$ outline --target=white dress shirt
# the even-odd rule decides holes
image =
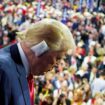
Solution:
[[[17,45],[18,47],[21,58],[21,59],[26,71],[26,76],[30,75],[29,74],[29,63],[25,54],[19,42]]]

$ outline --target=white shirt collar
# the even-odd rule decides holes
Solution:
[[[29,64],[26,56],[20,44],[21,43],[17,43],[17,44],[21,58],[21,59],[26,71],[26,76],[30,75],[29,74]]]

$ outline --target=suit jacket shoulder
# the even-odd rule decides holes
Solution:
[[[11,56],[10,50],[10,46],[7,47],[0,50],[0,105],[30,105],[30,100],[28,86],[27,80],[24,71],[25,73],[24,68],[22,65],[17,65],[14,61]],[[18,71],[20,71],[20,75],[19,73]],[[21,72],[22,70],[22,74]]]

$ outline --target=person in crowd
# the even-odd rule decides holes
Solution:
[[[98,76],[98,71],[97,67],[93,65],[93,67],[92,65],[90,72],[89,70],[86,72],[85,73],[83,76],[84,77],[87,79],[90,84],[92,84],[92,83]]]
[[[105,68],[105,57],[104,55],[102,61],[98,67],[99,70],[104,70]]]
[[[97,92],[101,92],[105,91],[105,71],[102,71],[101,73],[100,71],[99,78],[96,78],[91,85],[92,95],[93,97]]]
[[[73,37],[67,26],[56,20],[52,19],[44,19],[31,26],[26,31],[18,33],[18,38],[20,42],[17,43],[7,47],[0,50],[0,105],[34,105],[34,92],[32,79],[33,75],[42,75],[46,72],[48,72],[57,61],[57,59],[62,57],[66,52],[69,49],[75,50],[75,43],[73,39]],[[28,82],[27,80],[28,78]],[[7,88],[8,86],[8,90]]]
[[[80,89],[76,89],[74,92],[74,97],[72,101],[72,104],[70,105],[86,105],[86,104],[83,100],[83,91]]]
[[[87,105],[104,105],[102,93],[101,92],[97,92],[97,94],[96,92],[93,98],[92,96],[92,98],[88,100]]]

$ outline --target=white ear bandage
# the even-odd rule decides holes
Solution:
[[[40,56],[41,55],[47,51],[49,50],[49,48],[46,42],[43,40],[43,41],[32,47],[31,46],[31,50],[35,53],[36,56]]]

